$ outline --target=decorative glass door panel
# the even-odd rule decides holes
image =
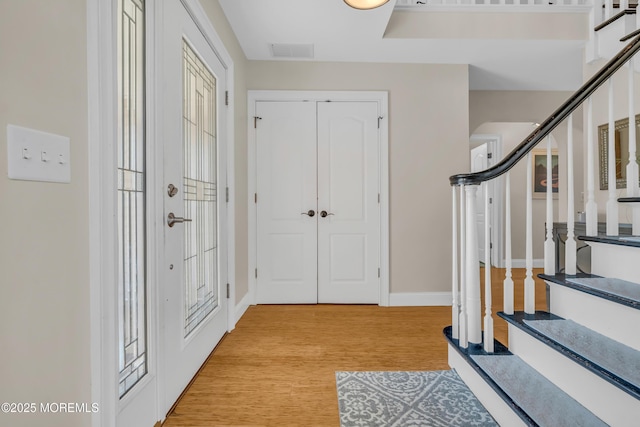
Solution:
[[[119,396],[123,397],[147,372],[146,331],[146,260],[145,155],[145,125],[144,32],[144,2],[140,0],[119,0],[118,5],[118,97],[118,142],[117,146],[118,178],[118,255],[118,312]]]
[[[184,90],[183,115],[184,187],[183,191],[185,216],[192,221],[185,223],[184,254],[185,315],[184,336],[188,336],[218,305],[219,292],[218,273],[218,232],[217,196],[216,113],[216,79],[187,42],[183,40],[183,76]]]
[[[227,299],[220,292],[227,279],[226,237],[227,227],[225,202],[219,203],[218,194],[226,189],[226,112],[224,101],[226,82],[226,70],[209,42],[189,11],[189,2],[178,0],[162,0],[162,46],[159,51],[163,82],[158,93],[158,105],[161,110],[159,136],[163,152],[164,243],[161,290],[162,305],[162,364],[167,367],[164,377],[164,394],[161,409],[168,412],[227,330]]]

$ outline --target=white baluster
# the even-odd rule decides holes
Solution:
[[[620,7],[620,11],[623,11],[629,8],[629,4],[628,0],[619,0]]]
[[[477,214],[476,201],[477,185],[469,185],[465,187],[466,195],[466,273],[465,271],[467,292],[466,294],[468,339],[470,343],[480,344],[482,340],[481,329],[481,316],[480,285],[477,228]]]
[[[452,305],[452,338],[457,339],[459,338],[459,295],[458,288],[459,290],[458,273],[458,241],[457,230],[458,224],[457,220],[458,216],[457,207],[457,195],[456,186],[452,186],[452,298],[453,296]]]
[[[606,230],[606,234],[610,236],[618,236],[618,204],[616,194],[616,189],[617,185],[616,178],[616,164],[615,141],[615,129],[614,106],[614,90],[613,79],[609,78],[609,93],[608,101],[609,103],[608,140],[608,199],[606,207]]]
[[[626,167],[627,186],[626,197],[636,197],[640,196],[639,174],[636,151],[636,143],[629,143],[629,161]],[[629,136],[628,141],[636,141],[636,126],[631,124],[635,123],[635,101],[634,96],[635,92],[634,69],[634,57],[628,62],[628,104],[629,124]],[[630,207],[632,211],[632,235],[640,235],[640,209],[636,204],[631,204]]]
[[[588,24],[589,32],[589,40],[586,46],[585,55],[585,61],[590,62],[598,57],[598,43],[597,39],[598,37],[597,32],[592,30],[602,22],[602,7],[601,0],[593,0],[594,4],[593,8],[589,12]]]
[[[592,14],[593,12],[594,19],[593,26],[590,28],[592,32],[594,28],[605,20],[604,15],[606,13],[604,9],[603,0],[594,0],[594,4]]]
[[[574,229],[575,214],[574,191],[574,161],[573,138],[573,115],[571,114],[568,118],[567,124],[568,128],[567,139],[567,212],[567,238],[565,244],[565,275],[576,275],[576,256],[577,250]]]
[[[467,288],[466,265],[466,248],[467,244],[466,227],[466,187],[462,186],[460,190],[460,306],[459,329],[459,346],[463,348],[468,348],[468,324],[467,301]]]
[[[533,262],[532,221],[532,156],[530,152],[527,156],[527,162],[526,217],[526,249],[525,258],[526,270],[524,284],[524,303],[525,313],[531,314],[535,313],[535,283],[533,277]]]
[[[585,208],[586,216],[586,234],[589,236],[597,236],[597,205],[595,201],[595,173],[594,169],[595,153],[594,130],[593,123],[593,102],[590,96],[587,101],[587,200]]]
[[[608,0],[604,0],[604,17],[603,21],[605,21],[613,16],[613,9],[612,5],[613,1]]]
[[[491,257],[490,220],[491,216],[490,211],[489,182],[484,182],[484,215],[485,221],[484,228],[485,240],[484,244],[485,256],[485,291],[485,305],[484,328],[484,337],[483,335],[484,350],[488,353],[493,353],[494,349],[494,338],[492,312],[492,292],[491,269]]]
[[[512,279],[512,253],[511,220],[511,202],[510,179],[510,172],[506,172],[505,182],[505,260],[506,274],[503,283],[503,311],[507,314],[514,314],[514,283]]]
[[[544,248],[544,274],[551,275],[555,274],[555,243],[553,239],[553,169],[551,143],[551,137],[550,134],[547,138],[547,170],[546,179],[547,183],[546,188],[546,238]]]

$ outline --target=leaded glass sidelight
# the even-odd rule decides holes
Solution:
[[[145,159],[144,56],[144,0],[118,0],[118,102],[117,181],[118,261],[118,306],[119,396],[123,396],[147,373],[146,274],[145,167]]]
[[[185,279],[185,338],[218,306],[218,276],[217,189],[216,98],[216,78],[185,40],[183,46],[183,80],[184,90],[183,111],[184,195],[185,216],[193,221],[185,223],[184,269]]]

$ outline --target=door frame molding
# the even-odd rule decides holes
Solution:
[[[256,115],[256,102],[261,101],[289,102],[296,101],[349,101],[353,102],[374,101],[378,103],[378,109],[380,120],[379,185],[381,198],[380,203],[380,292],[379,306],[389,306],[390,281],[389,260],[389,168],[388,91],[300,91],[278,90],[248,90],[248,118],[247,122],[248,136],[247,168],[248,172],[248,252],[249,304],[256,304],[256,296],[257,280],[255,274],[257,263],[257,207],[253,200],[257,189],[256,130],[251,119]]]
[[[504,221],[504,175],[490,183],[492,188],[493,200],[493,208],[490,220],[491,222],[492,237],[491,242],[493,245],[491,251],[492,266],[504,268],[504,247],[503,243],[504,237],[503,225]],[[488,143],[488,151],[493,154],[492,158],[488,161],[489,167],[495,165],[503,157],[503,151],[502,134],[472,134],[469,139],[470,143],[469,153],[475,147]]]
[[[87,65],[88,177],[89,283],[90,351],[91,401],[99,404],[100,411],[91,414],[91,426],[115,427],[118,410],[129,402],[117,399],[117,289],[112,285],[117,279],[116,169],[115,140],[117,125],[117,94],[116,0],[87,0]],[[228,220],[227,266],[230,289],[228,305],[227,331],[235,328],[235,201],[234,156],[235,146],[234,129],[234,63],[225,46],[198,0],[180,0],[226,69],[226,79],[229,103],[227,107],[227,185],[229,189],[229,200],[226,204]],[[162,375],[158,370],[161,360],[160,348],[161,306],[157,287],[147,286],[148,307],[149,373],[157,377],[157,420],[166,418],[161,405],[163,392]],[[147,115],[147,140],[154,141],[156,126],[155,92],[158,82],[155,49],[159,34],[155,25],[161,12],[151,6],[147,27]],[[163,210],[158,208],[159,196],[148,195],[147,219],[150,230],[156,231],[157,224],[164,224]],[[156,282],[161,247],[159,243],[147,247],[148,268],[148,284]],[[148,146],[149,164],[156,166],[161,153],[152,142]],[[146,176],[149,188],[156,188],[159,181],[156,173],[152,171]]]

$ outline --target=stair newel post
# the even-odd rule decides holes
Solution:
[[[514,283],[512,277],[512,247],[511,224],[511,207],[510,172],[507,172],[505,178],[505,260],[506,274],[503,283],[503,312],[510,315],[514,314]]]
[[[493,353],[494,349],[494,338],[492,312],[492,292],[491,269],[491,258],[490,217],[490,204],[489,181],[484,181],[484,216],[485,220],[484,227],[484,233],[485,237],[484,246],[485,256],[484,265],[484,279],[485,285],[484,289],[485,301],[484,332],[484,350],[488,353]]]
[[[544,273],[550,275],[555,274],[555,244],[553,238],[553,169],[551,143],[551,136],[547,136],[547,147],[546,160],[547,164],[546,177],[546,238],[544,246]]]
[[[467,244],[466,227],[466,201],[465,186],[460,186],[460,237],[459,235],[460,242],[459,248],[460,250],[460,293],[459,297],[460,301],[459,322],[459,346],[463,348],[468,348],[468,325],[467,302],[467,287],[466,264],[466,248]]]
[[[577,262],[576,258],[577,248],[575,237],[575,208],[574,169],[573,131],[573,114],[568,116],[567,125],[568,129],[567,134],[567,238],[565,244],[565,274],[570,275],[576,275],[576,266]]]
[[[480,277],[477,231],[477,220],[476,196],[478,185],[469,185],[465,187],[466,197],[466,261],[466,271],[465,275],[466,283],[466,295],[468,340],[470,343],[479,344],[482,342],[481,329],[481,318]]]
[[[458,262],[458,239],[457,232],[458,224],[457,220],[458,216],[457,207],[457,195],[456,186],[452,186],[452,299],[452,336],[455,340],[459,338],[459,299]]]
[[[535,313],[535,283],[533,277],[533,264],[532,217],[532,184],[533,180],[532,173],[532,154],[529,152],[527,156],[527,184],[526,195],[526,240],[525,244],[526,248],[525,257],[525,264],[526,270],[524,284],[524,303],[525,313],[531,314]]]
[[[629,161],[626,167],[626,197],[635,197],[640,196],[639,172],[638,167],[636,151],[636,144],[629,143]],[[628,63],[628,104],[629,124],[628,128],[629,132],[629,136],[628,141],[636,141],[635,111],[635,83],[634,76],[635,72],[634,67],[634,57],[632,57]],[[631,205],[632,213],[632,235],[640,235],[640,209],[633,204]]]
[[[587,101],[587,201],[585,206],[586,220],[586,235],[591,236],[597,236],[597,205],[595,201],[595,169],[594,165],[595,159],[595,146],[593,120],[593,106],[592,97],[589,97]]]
[[[608,199],[606,207],[606,234],[610,236],[618,236],[618,204],[616,194],[617,181],[616,180],[616,164],[615,141],[614,95],[614,89],[613,78],[609,78],[608,93],[608,144]]]

